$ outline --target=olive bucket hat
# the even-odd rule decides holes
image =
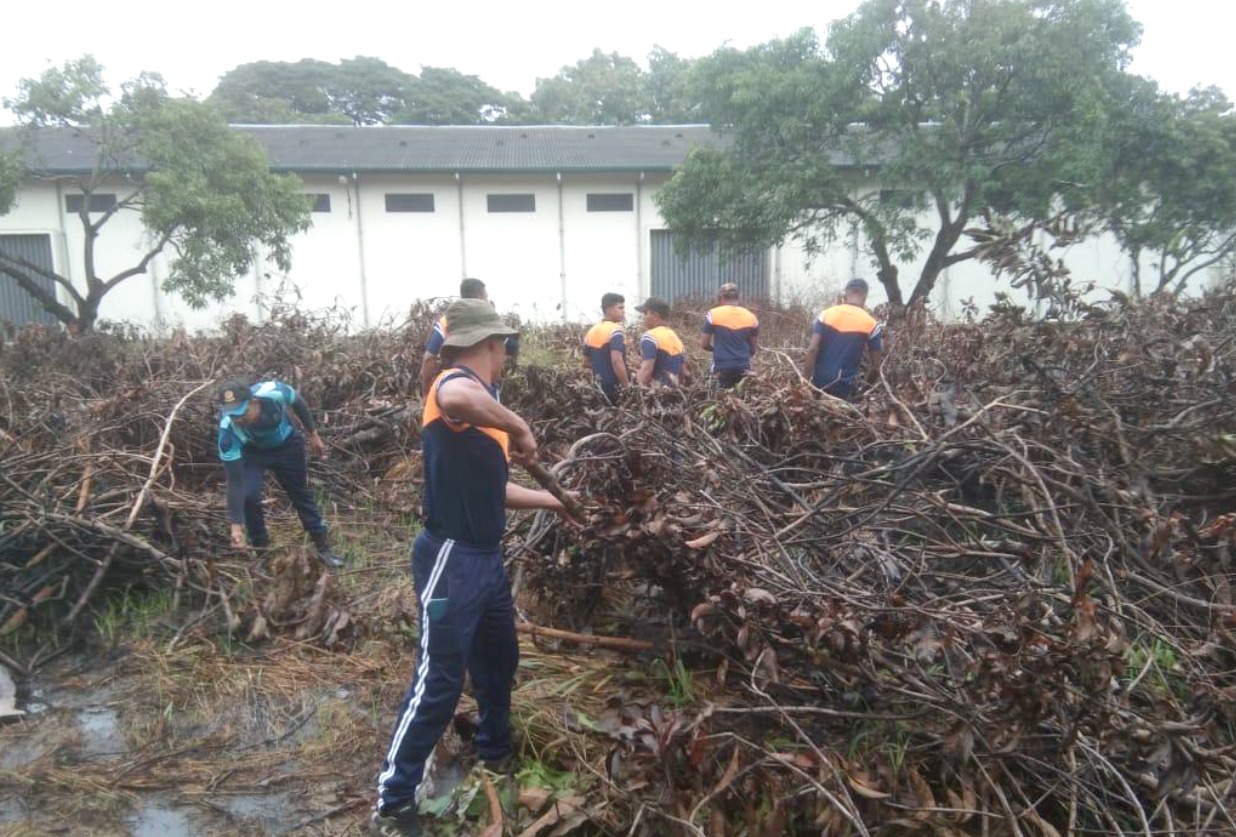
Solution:
[[[470,348],[490,337],[499,336],[510,336],[518,334],[517,330],[506,325],[493,307],[488,301],[476,299],[461,299],[452,303],[448,308],[445,315],[448,323],[448,333],[443,347]]]

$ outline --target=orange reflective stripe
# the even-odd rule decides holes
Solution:
[[[649,330],[646,334],[652,337],[659,350],[663,351],[670,356],[675,356],[683,354],[684,346],[680,338],[671,328],[664,326],[659,326]]]
[[[758,328],[758,320],[752,312],[744,307],[732,305],[714,307],[710,312],[712,325],[736,330],[751,328]]]
[[[860,307],[847,304],[843,304],[824,309],[819,318],[820,322],[842,333],[857,333],[865,335],[870,335],[877,325],[877,321],[867,311]]]
[[[461,433],[473,429],[495,440],[502,449],[504,457],[509,461],[509,435],[504,431],[493,428],[474,426],[465,422],[457,422],[451,419],[441,410],[437,399],[438,389],[445,376],[458,374],[459,370],[449,368],[439,373],[435,378],[430,389],[430,397],[426,398],[423,409],[422,424],[423,428],[435,421],[439,421],[446,427],[454,432]]]
[[[604,348],[608,346],[614,332],[622,328],[621,324],[616,323],[609,321],[604,321],[591,327],[587,333],[584,340],[585,345],[591,348],[598,349]]]

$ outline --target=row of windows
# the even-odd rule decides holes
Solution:
[[[433,193],[386,193],[385,198],[385,210],[389,213],[435,213],[435,197]],[[536,195],[529,193],[519,194],[487,194],[487,211],[491,213],[531,213],[536,211]],[[587,212],[634,212],[634,195],[630,193],[588,193],[586,197]],[[331,212],[330,194],[313,194],[313,212]]]
[[[431,213],[435,211],[435,198],[433,193],[386,193],[385,198],[385,208],[388,213]],[[530,213],[536,211],[536,194],[487,194],[487,208],[489,213]],[[634,195],[630,193],[588,193],[586,197],[587,212],[630,212],[634,210]],[[116,205],[116,194],[96,193],[89,196],[89,213],[100,213],[108,211]],[[324,193],[311,194],[313,213],[331,213],[331,195]],[[70,194],[65,197],[65,212],[76,214],[81,212],[86,195]]]

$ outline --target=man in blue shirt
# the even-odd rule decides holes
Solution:
[[[673,387],[678,387],[682,375],[685,355],[683,343],[675,331],[666,324],[671,312],[669,303],[657,297],[649,297],[643,305],[636,306],[636,310],[642,313],[646,330],[640,341],[641,363],[636,375],[639,386],[649,388],[654,382]]]
[[[702,348],[713,354],[712,370],[722,388],[733,388],[749,371],[752,357],[757,350],[759,323],[757,317],[748,309],[739,304],[739,289],[735,283],[727,283],[721,286],[718,296],[718,305],[707,312],[702,329]]]
[[[421,394],[427,394],[429,387],[441,368],[439,357],[449,332],[448,316],[444,315],[435,321],[425,346],[420,372]],[[475,299],[489,302],[486,285],[482,280],[475,278],[465,278],[460,285],[459,294],[461,299]],[[512,361],[518,356],[519,346],[518,333],[506,338],[505,347],[507,358]]]
[[[868,283],[859,277],[849,281],[845,287],[843,303],[825,309],[814,324],[813,333],[804,362],[803,371],[811,380],[814,385],[839,398],[850,398],[855,394],[858,372],[864,350],[870,350],[873,370],[878,370],[883,354],[882,327],[864,307],[868,292]]]
[[[625,340],[623,328],[625,317],[625,297],[616,293],[605,293],[602,298],[603,320],[589,329],[584,338],[584,357],[585,367],[590,369],[610,404],[616,404],[621,388],[630,385],[625,355]]]
[[[267,381],[250,385],[242,379],[229,379],[219,389],[221,412],[218,434],[218,449],[227,480],[227,514],[233,547],[244,548],[246,535],[251,546],[263,548],[270,544],[262,503],[262,484],[266,470],[270,470],[286,493],[314,544],[318,558],[330,568],[343,567],[343,560],[331,549],[326,526],[308,484],[305,451],[306,438],[312,452],[317,456],[325,455],[325,446],[318,432],[311,412],[292,387],[278,381]],[[289,419],[289,411],[295,414],[305,433],[299,432]]]

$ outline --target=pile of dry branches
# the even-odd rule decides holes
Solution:
[[[556,470],[597,505],[589,526],[578,532],[543,519],[531,523],[521,545],[525,589],[540,592],[536,618],[582,631],[624,632],[670,646],[688,667],[713,666],[724,697],[707,710],[632,705],[605,728],[643,769],[610,771],[611,787],[645,809],[695,825],[741,819],[771,834],[786,828],[867,831],[877,827],[1046,834],[1231,829],[1236,638],[1231,559],[1236,529],[1236,299],[1214,296],[1186,310],[1158,304],[1098,311],[1080,324],[1024,323],[1008,317],[978,327],[897,323],[893,356],[864,400],[854,406],[813,392],[782,357],[732,394],[695,390],[634,399],[628,410],[582,413],[568,384],[542,385],[536,395],[546,434],[570,444]]]
[[[527,356],[563,360],[519,367],[504,381],[503,400],[532,421],[553,469],[590,505],[587,525],[573,529],[546,515],[515,518],[509,543],[524,611],[534,623],[574,632],[618,635],[662,651],[662,694],[613,685],[605,702],[555,713],[563,766],[593,778],[590,797],[570,803],[573,818],[604,830],[718,832],[740,820],[754,833],[923,830],[1023,834],[1236,829],[1227,809],[1236,769],[1232,735],[1236,612],[1230,565],[1236,518],[1236,296],[1214,295],[1185,306],[1153,302],[1091,310],[1079,323],[1027,322],[1009,310],[980,325],[948,325],[912,316],[890,324],[892,353],[863,399],[848,404],[815,392],[794,368],[808,323],[790,318],[784,337],[767,333],[757,375],[730,393],[712,389],[701,369],[685,390],[630,394],[620,409],[609,409],[568,352],[579,339],[574,330],[544,329],[524,336]],[[340,322],[284,311],[262,327],[234,320],[219,337],[154,341],[100,334],[89,347],[54,333],[26,333],[0,356],[0,630],[74,621],[102,588],[136,583],[176,585],[198,609],[210,602],[235,630],[228,604],[238,577],[227,549],[209,382],[231,374],[287,379],[318,410],[333,457],[311,469],[340,509],[406,517],[415,509],[419,460],[414,387],[429,312],[417,311],[406,327],[348,337]],[[317,603],[340,594],[309,579],[304,595]],[[340,644],[340,619],[322,619],[323,638]]]

